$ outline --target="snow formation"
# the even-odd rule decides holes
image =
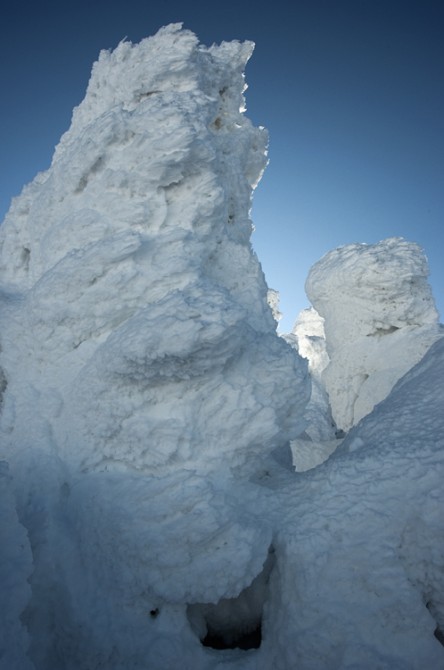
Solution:
[[[0,670],[210,670],[221,668],[274,670],[397,669],[438,668],[444,665],[444,651],[438,640],[444,621],[442,594],[442,482],[444,346],[441,338],[374,411],[352,430],[328,461],[304,474],[294,473],[289,445],[302,433],[323,440],[334,429],[316,365],[310,365],[320,403],[311,402],[310,421],[303,419],[310,393],[307,364],[276,331],[276,305],[250,244],[249,201],[266,163],[266,130],[253,127],[244,114],[244,68],[253,44],[233,42],[207,48],[175,23],[137,45],[122,42],[113,53],[102,52],[93,70],[85,99],[74,112],[72,124],[55,151],[53,163],[16,197],[0,230],[1,503],[0,587],[4,599],[0,643]],[[430,305],[414,328],[435,328]],[[325,364],[321,335],[314,350]]]
[[[306,284],[307,296],[324,322],[326,350],[329,360],[327,365],[324,357],[315,362],[313,351],[307,351],[308,357],[319,371],[328,394],[334,421],[340,430],[347,431],[372,410],[375,405],[387,396],[397,380],[419,361],[434,342],[443,335],[428,279],[429,273],[427,259],[419,245],[400,238],[390,238],[373,245],[351,244],[331,251],[311,268]]]

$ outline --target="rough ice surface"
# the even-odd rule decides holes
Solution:
[[[250,244],[250,197],[266,163],[267,134],[244,117],[244,70],[253,44],[233,42],[207,48],[176,23],[137,45],[122,42],[114,52],[103,52],[94,67],[86,96],[56,150],[50,170],[36,177],[13,202],[0,231],[0,368],[1,503],[0,586],[3,595],[0,670],[209,670],[233,667],[239,670],[432,669],[444,666],[442,578],[442,485],[444,344],[441,338],[375,409],[354,428],[327,462],[306,472],[293,471],[290,444],[336,437],[319,369],[327,362],[322,335],[308,332],[323,321],[313,310],[295,336],[310,362],[304,361],[276,331],[277,304]],[[415,328],[437,328],[430,303]],[[323,315],[328,343],[328,316]],[[310,397],[309,367],[314,389]]]

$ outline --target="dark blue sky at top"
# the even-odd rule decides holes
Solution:
[[[289,331],[300,309],[308,305],[303,286],[310,266],[332,248],[353,242],[373,243],[390,236],[401,236],[421,244],[429,257],[433,290],[440,313],[444,315],[444,2],[425,0],[328,0],[225,1],[220,3],[140,0],[36,1],[4,0],[0,30],[0,219],[6,213],[10,200],[37,172],[48,168],[55,145],[69,124],[73,107],[83,99],[92,64],[101,48],[114,48],[123,37],[136,42],[171,22],[182,22],[206,44],[234,39],[252,39],[257,45],[247,69],[247,114],[255,124],[267,127],[270,134],[269,165],[255,194],[252,217],[256,228],[252,241],[270,285],[281,293],[281,308],[286,316],[280,329]]]

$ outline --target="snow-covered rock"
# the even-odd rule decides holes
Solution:
[[[419,361],[432,344],[443,335],[427,278],[429,274],[427,260],[422,249],[416,244],[400,238],[390,238],[373,245],[353,244],[338,248],[327,254],[311,268],[306,284],[307,295],[316,310],[324,320],[326,348],[330,362],[322,373],[322,379],[328,393],[333,417],[339,429],[346,431],[372,410],[375,405],[387,396],[397,380]]]

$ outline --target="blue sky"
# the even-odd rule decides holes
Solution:
[[[310,266],[332,248],[354,242],[372,243],[391,236],[402,236],[424,246],[431,267],[431,282],[442,321],[444,311],[444,3],[436,0],[324,0],[226,1],[221,3],[135,0],[28,1],[5,0],[0,29],[0,82],[2,97],[0,108],[0,216],[2,220],[12,197],[41,170],[48,168],[58,138],[69,126],[72,109],[83,98],[92,65],[101,48],[113,48],[125,37],[134,42],[156,32],[164,24],[181,21],[206,44],[234,39],[252,39],[257,47],[247,69],[247,113],[256,125],[265,125],[270,133],[270,163],[254,197],[253,218],[256,229],[252,239],[270,286],[280,291],[284,319],[280,330],[289,331],[299,311],[308,305],[303,286]]]

